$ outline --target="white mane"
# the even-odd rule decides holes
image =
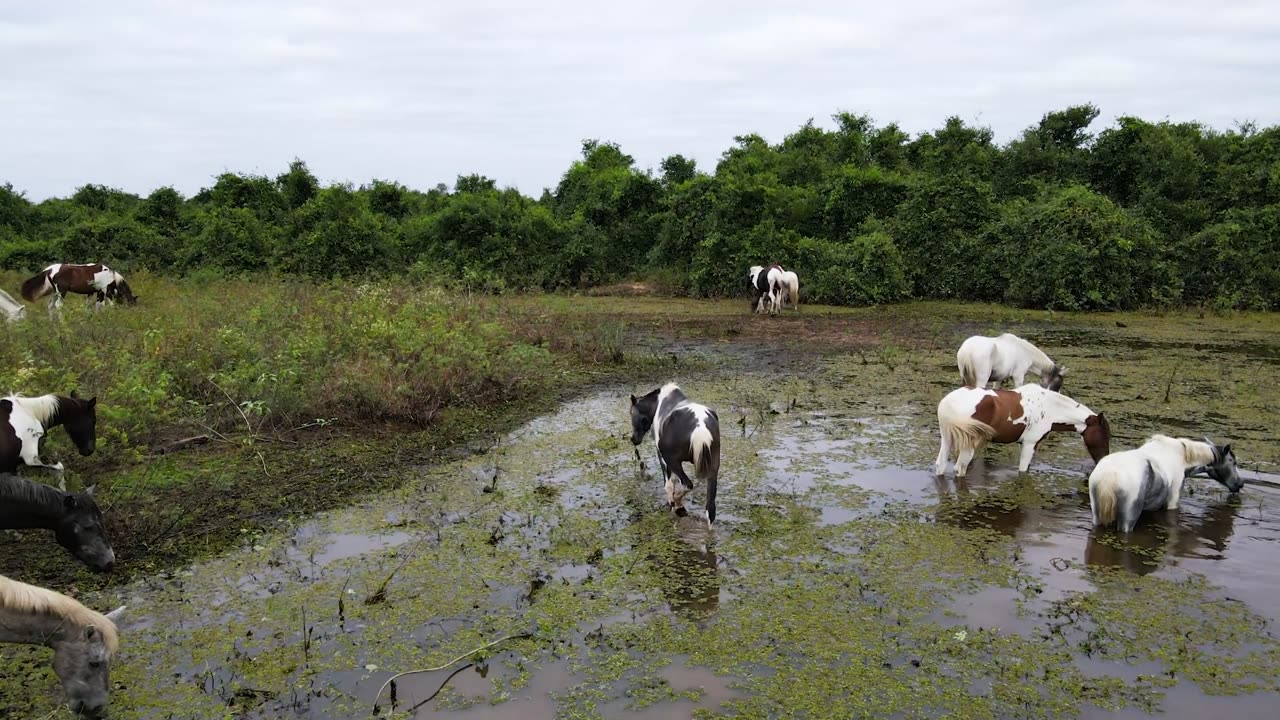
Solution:
[[[15,406],[22,409],[43,425],[47,423],[50,417],[57,411],[59,404],[58,396],[52,394],[31,398],[13,394],[3,398],[11,401]]]
[[[1217,456],[1213,448],[1208,442],[1184,438],[1176,438],[1160,434],[1156,434],[1150,437],[1142,448],[1151,450],[1162,449],[1179,457],[1180,461],[1187,466],[1207,465],[1213,463]]]
[[[74,599],[50,590],[12,580],[0,575],[0,609],[36,614],[47,614],[62,618],[75,627],[93,626],[100,631],[109,654],[115,654],[119,645],[118,631],[114,622],[102,614],[88,608]]]

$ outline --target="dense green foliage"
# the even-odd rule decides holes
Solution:
[[[756,134],[737,137],[710,174],[680,154],[663,159],[657,172],[643,170],[615,144],[589,140],[559,183],[536,200],[481,176],[460,176],[454,186],[419,192],[389,181],[323,187],[300,160],[276,178],[227,173],[190,199],[164,187],[143,198],[97,185],[86,185],[69,197],[32,203],[11,186],[0,186],[0,267],[28,272],[54,261],[105,261],[125,271],[242,273],[272,271],[324,278],[407,271],[418,279],[460,278],[469,288],[486,291],[582,287],[647,276],[676,291],[708,296],[745,295],[747,267],[776,261],[792,266],[801,276],[802,294],[808,300],[852,304],[889,302],[909,297],[987,300],[1042,308],[1113,309],[1185,303],[1270,310],[1280,303],[1280,127],[1219,131],[1192,123],[1149,122],[1126,116],[1094,136],[1087,132],[1099,110],[1086,104],[1050,114],[1002,147],[988,130],[950,117],[941,129],[912,138],[892,124],[878,128],[869,118],[840,112],[831,131],[808,123],[773,146]]]

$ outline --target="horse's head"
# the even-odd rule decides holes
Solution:
[[[1056,392],[1060,392],[1067,370],[1065,367],[1060,367],[1055,364],[1040,372],[1040,385],[1044,388]]]
[[[656,414],[658,390],[652,392],[639,398],[631,394],[630,416],[632,428],[631,441],[637,447],[651,428]]]
[[[92,718],[104,717],[108,701],[109,674],[115,641],[114,637],[115,627],[105,630],[92,624],[68,630],[65,636],[54,644],[54,671],[59,678],[71,708],[75,713]],[[120,607],[104,616],[113,625],[122,614],[124,607]],[[106,632],[114,633],[112,639],[108,640]]]
[[[60,408],[60,412],[67,432],[80,453],[84,456],[90,455],[95,451],[96,443],[96,396],[86,400],[79,398],[77,393],[73,390],[68,398],[63,398]]]
[[[1095,464],[1110,453],[1109,445],[1110,435],[1109,423],[1103,412],[1086,418],[1084,431],[1082,433],[1082,438],[1088,451]]]
[[[1212,446],[1214,454],[1214,461],[1205,467],[1206,474],[1212,479],[1223,485],[1230,493],[1237,493],[1243,488],[1243,481],[1239,474],[1236,460],[1230,444],[1223,446],[1214,445],[1209,439],[1205,438],[1206,442]]]
[[[133,294],[129,285],[123,278],[119,278],[114,282],[115,291],[115,295],[130,305],[136,305],[138,298]]]
[[[63,515],[55,531],[57,541],[85,565],[99,572],[109,572],[114,568],[115,554],[104,529],[102,513],[93,496],[94,486],[81,493],[65,495],[63,499]]]

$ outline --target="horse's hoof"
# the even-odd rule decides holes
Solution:
[[[679,517],[683,517],[687,516],[688,512],[686,508],[682,507],[675,508],[675,514]]]

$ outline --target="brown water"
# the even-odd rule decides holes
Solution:
[[[1243,604],[1272,630],[1280,618],[1280,488],[1274,476],[1246,470],[1247,490],[1232,498],[1205,479],[1192,480],[1179,511],[1154,515],[1123,541],[1091,529],[1084,480],[1090,465],[1077,437],[1054,437],[1040,448],[1029,474],[1017,474],[1015,448],[992,448],[978,455],[967,480],[933,477],[931,462],[937,446],[932,411],[955,369],[932,357],[904,370],[803,359],[710,369],[681,380],[689,394],[718,408],[726,439],[721,516],[713,531],[702,520],[697,486],[693,515],[677,519],[660,509],[661,481],[643,477],[626,440],[626,396],[666,378],[594,392],[518,429],[489,453],[435,468],[406,469],[406,489],[246,542],[242,551],[138,583],[117,598],[131,605],[113,703],[120,717],[355,717],[367,715],[379,688],[395,670],[434,666],[508,632],[531,631],[537,639],[398,681],[395,707],[409,717],[510,718],[600,717],[689,718],[694,712],[730,714],[753,694],[748,675],[767,679],[777,668],[735,665],[733,646],[701,650],[664,637],[668,625],[686,637],[715,637],[719,623],[757,623],[736,612],[772,584],[801,588],[849,577],[846,561],[863,552],[840,542],[842,530],[870,519],[915,514],[926,527],[992,530],[1016,542],[1018,582],[979,581],[941,598],[916,624],[1037,638],[1052,603],[1100,588],[1089,567],[1116,567],[1132,577],[1176,580],[1200,575],[1218,589],[1210,602]],[[1167,718],[1197,718],[1220,712],[1239,718],[1276,717],[1276,692],[1211,695],[1181,677],[1155,701]],[[1075,652],[1074,661],[1087,677],[1159,675],[1162,666]],[[884,662],[888,676],[910,683],[929,653],[907,651]],[[1147,713],[1137,703],[1114,714],[1081,700],[1071,717],[1128,717]],[[798,697],[766,714],[822,715]],[[763,562],[772,551],[797,558],[796,573]],[[797,663],[831,648],[798,645]],[[387,576],[386,602],[365,603]],[[651,471],[654,451],[647,441],[639,450]],[[1039,584],[1032,599],[1021,590],[1028,577]],[[794,523],[787,532],[767,529],[772,522]],[[931,717],[927,706],[898,715]],[[990,691],[978,681],[968,690],[978,697]],[[1246,467],[1251,457],[1247,445],[1236,449]],[[929,581],[904,572],[903,585]],[[20,692],[0,679],[0,693]],[[998,717],[1028,716],[1005,709]]]

